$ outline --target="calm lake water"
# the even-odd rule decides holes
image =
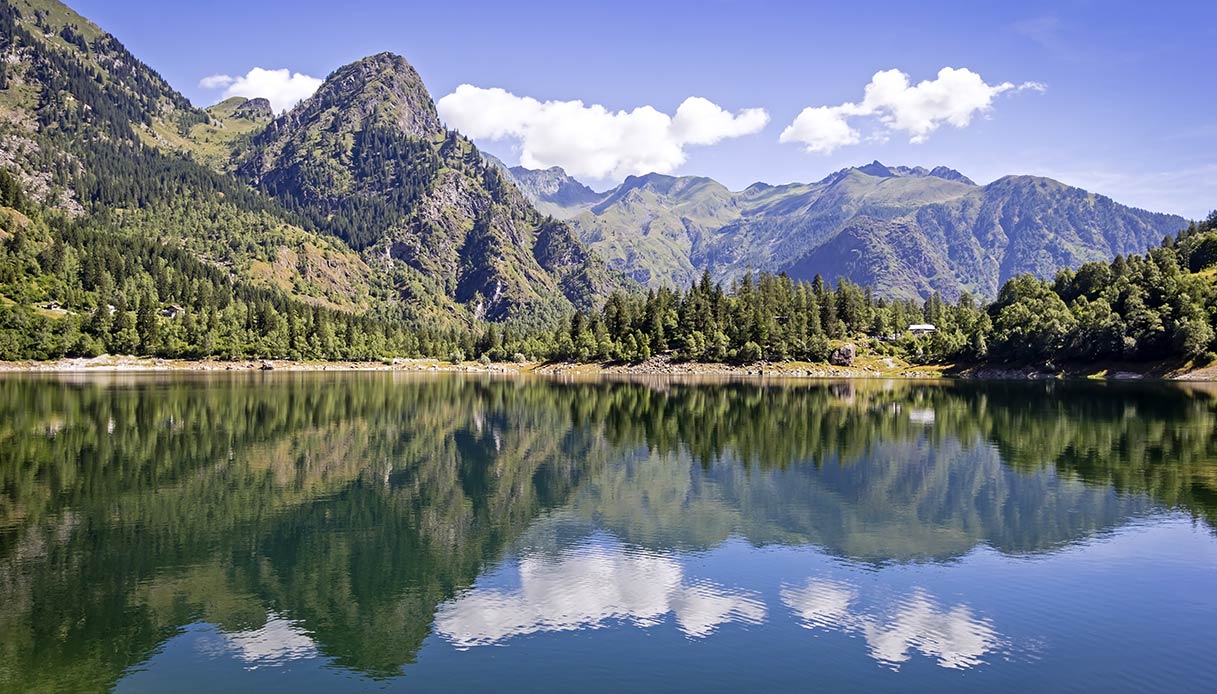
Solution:
[[[826,382],[782,384],[567,383],[482,377],[277,373],[232,375],[0,377],[0,690],[7,691],[613,691],[1215,691],[1217,663],[1217,390],[1157,384]]]

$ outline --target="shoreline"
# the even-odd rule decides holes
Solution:
[[[228,361],[213,359],[180,359],[110,355],[92,358],[67,358],[50,361],[0,362],[0,373],[49,373],[192,372],[264,372],[277,371],[300,372],[337,371],[361,372],[366,371],[515,373],[522,373],[522,364],[495,364],[485,365],[475,362],[467,362],[459,365],[432,359],[395,359],[390,362],[380,361],[361,362],[357,361],[304,361],[269,359],[241,359]]]
[[[225,361],[103,355],[95,358],[68,358],[51,361],[0,362],[0,373],[146,373],[255,372],[277,371],[296,372],[361,372],[384,371],[411,373],[473,373],[503,375],[535,375],[564,378],[595,378],[605,376],[666,376],[813,379],[909,379],[990,380],[1217,381],[1217,365],[1195,368],[1171,368],[1156,364],[1098,364],[1048,371],[1027,367],[967,367],[912,365],[889,358],[848,367],[806,362],[765,362],[749,365],[672,361],[661,357],[637,364],[553,362],[497,363],[464,362],[459,365],[435,359],[398,359],[369,362],[347,361],[336,362],[248,359]]]

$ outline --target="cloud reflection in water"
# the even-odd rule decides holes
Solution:
[[[519,559],[519,589],[475,588],[439,607],[435,622],[437,631],[454,645],[462,648],[499,643],[509,638],[525,634],[599,628],[614,620],[627,620],[640,627],[654,626],[671,614],[682,633],[697,638],[708,636],[721,625],[734,622],[759,625],[766,619],[766,606],[752,593],[723,587],[713,582],[687,579],[680,563],[673,557],[616,544],[579,546],[556,555],[532,554]]]
[[[294,622],[275,615],[271,615],[263,627],[224,634],[224,650],[228,650],[249,667],[273,667],[286,665],[289,661],[307,659],[319,654],[312,637]]]
[[[923,590],[915,589],[910,595],[887,608],[868,611],[860,605],[858,591],[843,582],[811,578],[803,587],[784,587],[781,592],[782,602],[795,613],[805,628],[833,630],[862,635],[874,659],[895,669],[908,660],[912,650],[934,658],[941,667],[956,669],[972,668],[983,663],[983,656],[1001,646],[1001,639],[988,620],[975,617],[967,605],[943,606]]]

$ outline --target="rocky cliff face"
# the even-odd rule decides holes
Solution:
[[[357,131],[373,126],[385,127],[411,138],[430,138],[443,130],[433,103],[418,73],[403,57],[385,52],[368,57],[339,68],[330,74],[315,94],[285,114],[268,132],[263,141],[267,143],[282,140],[281,134],[324,127],[342,133]]]
[[[254,98],[245,101],[234,110],[234,117],[255,121],[269,120],[275,116],[269,100],[262,98]]]
[[[538,209],[557,218],[564,219],[604,199],[605,195],[597,192],[570,176],[560,167],[552,167],[542,170],[532,170],[517,166],[507,170],[509,177],[515,182]]]

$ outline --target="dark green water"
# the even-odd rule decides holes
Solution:
[[[778,385],[581,383],[392,375],[277,374],[273,375],[0,377],[0,691],[572,691],[1212,691],[1217,673],[1217,401],[1214,392],[1161,385],[830,383]]]

